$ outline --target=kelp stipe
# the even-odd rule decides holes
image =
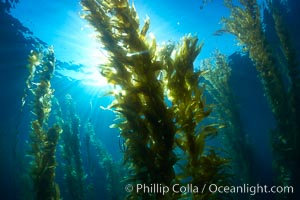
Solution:
[[[231,11],[231,17],[223,19],[226,29],[237,37],[241,44],[255,63],[258,72],[262,82],[264,90],[277,123],[276,129],[271,132],[272,144],[274,155],[273,165],[276,172],[276,183],[280,185],[296,185],[299,181],[299,164],[298,160],[299,148],[299,132],[300,134],[299,121],[300,114],[299,105],[299,79],[299,69],[295,60],[296,51],[293,51],[292,45],[288,38],[288,33],[284,27],[278,12],[275,9],[279,2],[277,1],[267,1],[271,10],[274,21],[274,25],[279,39],[279,45],[283,50],[282,52],[286,60],[283,63],[272,49],[277,49],[278,44],[274,47],[268,42],[264,31],[261,17],[259,7],[256,0],[240,0],[242,7],[234,6],[231,1],[227,1],[227,5]],[[278,194],[278,198],[288,198],[287,194]],[[288,83],[284,82],[283,79],[289,79]],[[288,73],[281,73],[284,71]]]
[[[85,180],[85,174],[83,169],[81,148],[80,135],[80,121],[79,117],[75,111],[75,106],[73,101],[71,95],[67,94],[62,108],[63,113],[63,122],[62,124],[63,132],[61,136],[62,140],[62,153],[64,174],[64,179],[66,183],[67,187],[67,193],[72,199],[77,200],[81,200],[86,199],[85,196],[86,192],[84,188]]]
[[[122,177],[124,175],[124,171],[121,167],[119,163],[113,160],[112,156],[107,152],[104,146],[99,139],[96,138],[95,131],[93,126],[90,121],[86,123],[85,130],[85,137],[84,142],[86,146],[88,158],[89,176],[93,177],[93,165],[92,154],[94,153],[96,157],[96,161],[98,166],[106,173],[106,185],[107,195],[109,199],[115,199],[113,200],[124,199],[124,191],[125,183],[123,182]]]
[[[31,123],[31,128],[32,130],[30,135],[31,143],[31,150],[30,154],[34,159],[32,162],[30,167],[34,192],[33,199],[44,200],[60,200],[60,195],[59,188],[55,181],[55,175],[56,161],[55,154],[59,136],[62,131],[61,127],[56,124],[49,128],[48,121],[51,109],[53,93],[54,91],[51,87],[50,81],[53,75],[55,64],[54,50],[51,47],[46,50],[32,51],[28,59],[29,63],[28,66],[30,74],[26,82],[28,89],[32,92],[33,96],[32,109],[33,119]]]
[[[110,62],[101,67],[102,75],[106,77],[109,83],[115,85],[115,91],[110,92],[115,96],[115,100],[110,107],[115,110],[119,118],[118,123],[111,126],[119,128],[125,141],[124,160],[128,167],[128,176],[124,179],[134,185],[138,183],[148,185],[156,183],[170,187],[177,182],[181,183],[186,178],[193,178],[193,183],[200,185],[206,181],[213,182],[224,182],[228,175],[223,171],[228,161],[218,156],[213,147],[209,151],[205,142],[207,138],[216,134],[217,125],[204,125],[197,131],[198,123],[203,121],[208,116],[210,112],[202,98],[202,88],[198,86],[198,79],[202,72],[194,72],[193,62],[200,50],[195,37],[185,37],[180,45],[167,45],[162,51],[158,51],[154,37],[148,39],[147,32],[151,21],[147,18],[143,27],[139,31],[139,21],[133,5],[130,7],[127,0],[115,1],[106,1],[84,0],[81,2],[85,11],[84,16],[94,27],[100,39],[108,53]],[[178,199],[185,196],[182,194],[168,193],[163,195],[159,193],[133,192],[126,198],[131,199]],[[186,170],[181,174],[176,174],[173,168],[178,159],[174,152],[176,146],[182,149],[184,157],[187,161]],[[168,106],[164,100],[166,93],[173,105]],[[210,194],[206,191],[202,197],[208,198]],[[176,53],[176,57],[172,58],[172,52]],[[180,94],[182,88],[184,95]],[[198,198],[199,194],[193,197]]]

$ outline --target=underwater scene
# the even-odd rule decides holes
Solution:
[[[295,0],[61,0],[0,0],[0,118],[0,199],[7,200],[145,200],[221,200],[225,199],[245,200],[260,199],[265,200],[300,199],[299,186],[300,82],[300,2]]]

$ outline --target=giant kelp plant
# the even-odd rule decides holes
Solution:
[[[32,130],[30,135],[31,141],[31,152],[30,154],[34,159],[31,164],[31,174],[33,185],[33,199],[46,200],[60,199],[59,187],[55,182],[55,176],[56,160],[55,156],[56,148],[61,131],[61,127],[59,125],[55,124],[49,128],[48,121],[52,104],[52,98],[54,90],[51,87],[50,81],[53,75],[55,65],[54,48],[49,48],[46,50],[32,51],[29,57],[29,62],[28,66],[30,74],[26,82],[28,88],[32,93],[34,97],[32,103],[33,112],[32,113],[34,116],[30,126]]]
[[[124,175],[124,171],[117,162],[113,160],[112,156],[106,151],[104,146],[99,139],[97,139],[94,128],[91,122],[87,122],[86,127],[85,144],[87,149],[88,163],[90,169],[89,172],[89,176],[93,177],[93,166],[92,158],[92,154],[94,151],[97,159],[97,165],[106,172],[106,177],[105,183],[106,181],[107,198],[116,200],[120,199],[124,199],[124,192],[126,192],[122,189],[126,186],[125,185],[122,181],[122,175]],[[115,186],[118,185],[118,187]]]
[[[208,118],[212,110],[211,106],[207,105],[203,96],[204,87],[199,86],[199,81],[206,71],[195,70],[193,63],[202,48],[203,44],[197,45],[198,39],[189,35],[182,39],[181,44],[174,49],[173,45],[166,47],[161,53],[163,59],[166,67],[166,76],[165,81],[168,100],[172,103],[171,110],[174,118],[176,131],[175,140],[176,145],[182,150],[183,154],[181,156],[186,164],[182,165],[179,177],[184,178],[194,185],[200,186],[213,183],[222,184],[226,184],[228,176],[225,167],[229,161],[217,155],[216,148],[207,147],[206,141],[216,136],[218,129],[222,126],[218,124],[205,124],[204,120]],[[208,199],[215,198],[212,194],[206,193],[194,193],[192,199]],[[170,53],[174,53],[174,58],[171,58]],[[185,196],[186,194],[181,195]]]
[[[85,18],[89,20],[100,34],[99,36],[102,42],[110,54],[111,63],[102,68],[102,74],[107,78],[109,82],[120,86],[122,90],[115,96],[116,100],[113,105],[121,115],[122,120],[118,125],[122,131],[121,135],[124,137],[127,148],[124,159],[129,165],[129,175],[128,180],[133,183],[143,183],[147,184],[156,183],[160,183],[164,185],[170,186],[175,174],[173,168],[176,161],[173,149],[173,143],[175,132],[169,110],[165,106],[162,86],[157,80],[157,73],[162,67],[161,62],[153,62],[152,59],[155,55],[155,40],[151,46],[146,42],[145,38],[147,30],[149,26],[149,19],[145,24],[142,30],[139,32],[139,25],[134,8],[130,9],[127,1],[82,1],[84,8],[90,11]],[[143,194],[144,198],[149,198],[149,194]]]
[[[231,156],[233,169],[234,169],[237,182],[240,183],[253,183],[251,174],[252,158],[252,153],[250,149],[250,145],[247,141],[246,137],[240,117],[239,108],[238,104],[236,100],[235,94],[230,83],[231,73],[231,69],[230,64],[227,57],[218,50],[214,52],[213,57],[205,60],[203,60],[201,68],[208,70],[204,75],[206,92],[207,92],[209,97],[211,97],[216,105],[216,110],[217,118],[221,120],[220,123],[224,124],[225,128],[221,130],[224,136],[224,144],[227,148],[226,149]]]
[[[84,184],[85,174],[83,169],[81,149],[80,134],[80,121],[79,117],[76,113],[74,104],[71,95],[67,94],[65,97],[65,99],[62,110],[64,114],[63,117],[63,122],[62,126],[63,130],[62,139],[63,143],[62,144],[62,156],[64,161],[63,164],[64,173],[64,177],[67,187],[67,193],[72,199],[77,200],[81,200],[86,199],[85,196],[86,190],[85,192]]]
[[[204,183],[226,181],[224,169],[227,161],[219,156],[213,147],[207,150],[206,139],[216,134],[218,126],[200,124],[207,118],[211,111],[207,106],[202,96],[203,88],[197,85],[202,72],[195,72],[193,63],[201,48],[197,43],[196,37],[186,36],[179,45],[167,45],[159,51],[154,37],[149,38],[147,34],[150,22],[148,17],[140,30],[139,20],[134,6],[129,6],[128,0],[101,0],[81,0],[85,12],[84,16],[94,27],[105,49],[108,53],[110,62],[101,67],[102,75],[106,77],[109,83],[115,85],[115,90],[111,92],[116,97],[111,106],[119,116],[119,122],[114,126],[119,128],[125,141],[124,160],[128,167],[128,175],[125,180],[134,185],[138,183],[149,185],[154,183],[169,186],[177,182],[181,183],[188,178],[192,178],[192,183],[200,187]],[[140,197],[150,199],[176,199],[189,194],[175,194],[149,193],[136,191],[129,194],[128,199],[136,199]],[[207,200],[211,194],[207,190],[202,194],[193,194],[195,198],[202,197]],[[184,166],[180,172],[174,171],[174,167],[176,163]],[[181,155],[176,155],[174,150],[176,147],[182,150]],[[171,105],[166,104],[165,98],[167,98]]]
[[[284,26],[281,15],[276,8],[279,4],[279,1],[267,1],[274,21],[275,30],[279,39],[278,43],[273,46],[267,39],[259,7],[256,0],[239,0],[241,6],[235,6],[230,1],[226,1],[231,11],[230,17],[223,19],[227,31],[237,36],[240,43],[244,46],[250,57],[254,62],[263,85],[264,90],[275,118],[277,125],[276,130],[272,130],[272,144],[274,155],[274,160],[273,164],[277,174],[277,183],[283,185],[297,185],[299,178],[299,165],[298,161],[299,147],[299,135],[300,131],[299,124],[300,113],[299,108],[299,86],[300,82],[299,75],[299,66],[296,60],[296,54],[293,47],[287,30]],[[278,56],[279,51],[274,51],[280,47],[284,56]],[[267,24],[267,28],[273,25]],[[283,60],[277,58],[284,58]]]

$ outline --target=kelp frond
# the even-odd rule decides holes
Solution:
[[[55,175],[56,161],[55,157],[56,147],[60,133],[62,132],[61,127],[57,125],[54,125],[48,129],[48,121],[51,109],[53,93],[54,91],[51,87],[50,81],[53,75],[55,65],[54,48],[50,48],[44,51],[32,51],[28,59],[29,63],[28,65],[30,73],[26,82],[27,86],[32,92],[34,96],[33,103],[32,101],[34,118],[31,123],[31,128],[32,130],[30,135],[31,141],[31,153],[34,159],[31,166],[31,173],[33,181],[34,193],[34,198],[39,200],[46,199],[60,199],[59,188],[54,179]],[[33,84],[34,81],[38,82],[37,84]]]
[[[210,107],[206,105],[203,96],[203,87],[199,87],[199,78],[203,72],[194,70],[193,63],[201,48],[196,37],[186,36],[179,45],[168,44],[158,50],[154,36],[149,38],[147,33],[151,22],[147,17],[141,29],[134,5],[130,6],[127,0],[100,1],[92,0],[82,0],[81,2],[85,11],[84,16],[94,27],[102,44],[108,53],[110,62],[99,68],[110,83],[121,89],[117,93],[111,92],[116,97],[110,108],[118,114],[118,124],[113,126],[120,129],[126,148],[124,155],[124,160],[128,167],[128,175],[125,179],[133,184],[140,183],[148,185],[155,183],[170,186],[178,180],[181,184],[182,179],[176,174],[173,167],[179,159],[175,156],[174,148],[180,147],[184,152],[184,157],[188,162],[185,177],[192,177],[194,182],[200,180],[205,176],[212,181],[220,178],[226,180],[221,175],[227,160],[217,155],[214,150],[208,151],[206,143],[206,139],[216,134],[218,126],[208,124],[202,126],[201,123],[207,118],[211,111]],[[182,195],[169,193],[164,195],[160,193],[154,194],[133,192],[127,198],[132,199],[142,198],[149,199],[179,199]],[[206,164],[215,166],[209,169],[201,166]],[[171,105],[164,102],[167,97]]]

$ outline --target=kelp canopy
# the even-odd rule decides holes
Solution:
[[[150,24],[149,17],[145,21],[140,30],[139,20],[133,4],[131,7],[127,0],[100,1],[92,0],[83,0],[84,18],[92,24],[98,34],[99,39],[108,53],[110,62],[100,68],[102,75],[106,77],[109,83],[115,85],[116,91],[110,92],[116,97],[111,106],[119,116],[119,122],[113,126],[119,128],[122,136],[125,140],[126,150],[123,155],[128,167],[127,181],[134,184],[138,183],[147,184],[158,183],[169,186],[177,182],[182,183],[185,178],[191,178],[193,183],[199,187],[206,183],[212,182],[217,183],[225,181],[227,177],[225,170],[227,160],[219,156],[213,147],[208,152],[206,142],[207,138],[214,136],[217,131],[217,125],[211,124],[205,125],[202,121],[209,116],[211,109],[207,106],[203,97],[203,88],[199,86],[199,79],[202,75],[202,71],[195,71],[193,64],[203,45],[198,45],[198,38],[189,35],[184,37],[179,45],[171,44],[158,48],[154,37],[150,38],[147,34]],[[188,194],[165,194],[131,193],[128,198],[135,199],[139,196],[152,199],[162,198],[169,199],[177,199]],[[210,195],[207,191],[202,194],[193,194],[195,198],[209,199]],[[181,172],[174,171],[174,165],[180,163],[184,165]],[[183,152],[176,155],[174,150],[177,146]]]

